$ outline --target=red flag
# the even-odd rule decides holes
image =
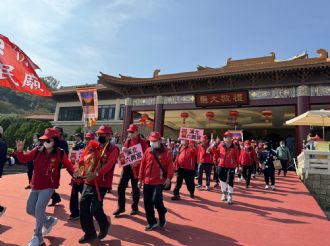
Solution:
[[[17,91],[24,92],[41,96],[52,96],[52,93],[48,89],[44,83],[39,77],[35,71],[35,70],[40,68],[35,64],[32,61],[19,47],[14,44],[6,37],[0,34],[0,86],[12,89]]]

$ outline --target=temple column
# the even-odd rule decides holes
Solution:
[[[125,139],[127,135],[127,130],[129,127],[129,125],[133,123],[133,114],[132,110],[133,106],[133,99],[131,98],[126,98],[125,101],[125,112],[123,121],[122,132],[122,139]]]
[[[154,130],[158,132],[163,136],[164,115],[164,111],[163,108],[164,104],[164,100],[163,96],[158,96],[156,97],[155,114],[155,126]]]
[[[310,110],[310,87],[305,85],[302,85],[297,87],[297,106],[296,111],[297,115],[300,115]],[[296,126],[297,137],[296,140],[296,150],[297,155],[299,155],[303,147],[302,143],[304,139],[306,139],[307,136],[310,130],[310,126]]]

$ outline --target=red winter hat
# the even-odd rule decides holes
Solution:
[[[48,128],[46,129],[45,130],[44,135],[39,138],[41,140],[47,140],[55,137],[59,138],[60,136],[59,132],[54,128]]]
[[[131,124],[127,130],[127,132],[134,132],[138,131],[138,126],[134,124]]]
[[[161,138],[161,134],[158,132],[151,132],[149,138],[150,141],[159,141]]]
[[[223,137],[232,137],[232,133],[231,133],[227,131],[227,133],[226,131],[223,135]]]
[[[110,127],[106,125],[101,125],[97,131],[97,134],[111,134],[112,132],[112,131],[111,127]]]
[[[94,139],[95,139],[95,134],[92,132],[88,132],[85,136],[85,138]]]

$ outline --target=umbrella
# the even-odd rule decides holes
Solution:
[[[323,128],[323,138],[325,138],[324,131],[324,127],[326,126],[330,126],[330,111],[326,110],[311,110],[294,118],[290,120],[286,121],[286,125],[297,125],[322,126]]]

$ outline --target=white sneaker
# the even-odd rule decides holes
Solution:
[[[55,217],[53,217],[53,222],[48,226],[50,227],[47,227],[43,226],[42,231],[42,235],[44,236],[48,234],[49,234],[52,229],[57,223],[58,219]]]
[[[40,243],[38,237],[34,236],[30,242],[29,241],[28,246],[38,246],[42,243]]]
[[[271,188],[273,190],[275,190],[275,185],[272,185]]]
[[[227,197],[226,194],[222,194],[221,201],[227,201]]]
[[[269,185],[267,185],[266,184],[265,189],[268,189],[269,187]]]
[[[209,191],[210,191],[210,186],[206,186],[206,190]]]

